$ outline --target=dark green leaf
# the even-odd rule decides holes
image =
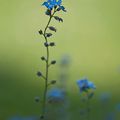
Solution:
[[[63,19],[57,16],[54,16],[55,20],[60,21],[58,22],[63,22]]]
[[[52,35],[52,33],[46,33],[46,35],[45,33],[46,37],[51,37]]]
[[[57,31],[55,27],[51,26],[49,26],[49,29],[52,31],[56,32]]]

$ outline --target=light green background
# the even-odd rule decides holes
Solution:
[[[119,91],[120,79],[120,17],[120,13],[119,0],[64,0],[64,4],[68,12],[63,14],[64,13],[58,13],[64,20],[63,24],[56,21],[51,22],[59,31],[49,40],[55,41],[57,46],[51,49],[51,58],[56,58],[59,62],[59,60],[63,54],[68,54],[72,60],[70,70],[70,75],[68,85],[68,89],[73,102],[72,105],[71,109],[79,109],[79,99],[75,105],[74,103],[79,97],[79,92],[76,84],[76,80],[86,76],[92,81],[96,84],[97,88],[96,93],[96,98],[95,103],[100,92],[111,92],[112,96],[112,101],[111,106],[120,101]],[[38,34],[38,30],[45,27],[48,18],[44,14],[45,8],[41,6],[44,0],[19,0],[21,1],[13,0],[0,0],[0,119],[3,120],[13,115],[38,115],[40,112],[39,105],[34,104],[34,96],[42,94],[42,89],[43,81],[38,80],[36,76],[36,71],[40,70],[44,71],[44,67],[42,62],[40,61],[40,57],[45,54],[45,48],[42,46],[43,42],[43,38]],[[56,78],[59,71],[58,65],[55,67],[51,68],[51,78]]]

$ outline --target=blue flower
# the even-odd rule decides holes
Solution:
[[[106,118],[106,120],[115,120],[115,113],[113,112],[111,113],[109,113]]]
[[[100,96],[100,101],[103,103],[108,103],[111,97],[111,94],[106,92],[104,94],[103,92]]]
[[[71,61],[70,60],[70,56],[66,55],[62,56],[62,58],[60,62],[60,65],[63,66],[68,66],[69,65]]]
[[[61,10],[66,11],[64,6],[60,5],[62,4],[62,0],[47,0],[47,1],[42,4],[42,5],[46,7],[50,10],[52,10],[55,6],[57,8],[58,6],[58,11]]]
[[[85,79],[78,80],[77,83],[80,90],[80,92],[86,92],[90,89],[96,89],[96,87],[93,82],[89,81],[88,79],[84,78]]]
[[[52,88],[49,92],[48,90],[47,97],[49,102],[51,103],[52,101],[52,103],[64,101],[64,91],[60,90],[62,89],[55,88],[53,90]]]
[[[116,109],[119,113],[120,111],[120,102],[118,105],[117,103]]]

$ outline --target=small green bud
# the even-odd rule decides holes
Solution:
[[[57,31],[55,27],[51,26],[48,28],[52,31],[56,32]]]
[[[52,33],[46,33],[45,36],[47,37],[51,37],[52,35]]]
[[[56,43],[52,42],[49,44],[51,47],[55,46],[55,44]]]
[[[49,45],[46,41],[44,44],[45,47],[48,47]]]
[[[58,22],[63,22],[63,19],[57,16],[54,16],[55,20],[60,21]]]
[[[56,80],[52,80],[51,83],[51,84],[55,84],[56,82]]]
[[[48,10],[44,13],[49,16],[51,15],[51,10],[47,9]]]
[[[40,119],[44,119],[44,116],[42,115],[41,114]]]
[[[37,73],[38,78],[39,77],[43,76],[42,75],[42,74],[39,70]]]
[[[57,6],[57,5],[55,5],[54,7],[56,10]]]
[[[52,63],[50,64],[56,64],[56,61],[54,60],[50,62]]]
[[[57,7],[57,11],[60,11],[61,10],[60,6],[58,9]]]
[[[38,97],[35,97],[35,102],[37,102],[37,104],[40,100],[40,97],[36,96]]]
[[[42,55],[41,60],[44,60],[42,61],[46,60],[44,56],[43,57]]]
[[[39,33],[41,36],[43,34],[42,30],[40,30]]]

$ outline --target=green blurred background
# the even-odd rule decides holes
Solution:
[[[96,112],[99,108],[99,103],[97,103],[98,97],[100,93],[104,92],[110,92],[112,95],[112,99],[109,108],[110,112],[113,109],[115,104],[120,102],[119,90],[120,80],[120,25],[120,6],[119,8],[120,0],[77,0],[79,1],[71,0],[64,0],[64,4],[68,12],[63,14],[62,12],[58,15],[64,19],[64,23],[59,23],[56,21],[51,22],[59,31],[49,40],[55,41],[57,46],[51,49],[51,58],[55,59],[59,61],[62,55],[67,54],[71,57],[71,65],[69,70],[70,74],[67,89],[69,91],[69,95],[71,106],[69,111],[74,114],[70,114],[73,118],[80,115],[74,110],[79,109],[79,91],[76,84],[76,81],[84,76],[86,76],[92,81],[96,84],[97,88],[95,97],[93,101],[93,105],[97,107],[95,107],[96,117],[100,112]],[[42,44],[43,44],[43,38],[38,34],[38,30],[44,28],[47,22],[48,17],[44,15],[45,8],[40,5],[45,1],[43,0],[19,0],[21,1],[13,0],[0,0],[0,120],[6,120],[8,117],[16,115],[21,115],[25,116],[30,115],[39,115],[40,111],[40,106],[34,102],[34,97],[42,94],[43,81],[39,80],[36,76],[36,72],[40,70],[44,72],[44,64],[40,61],[40,57],[45,54],[45,49]],[[50,78],[57,78],[59,71],[59,66],[57,65],[51,68],[50,74]],[[99,120],[95,118],[91,120]]]

